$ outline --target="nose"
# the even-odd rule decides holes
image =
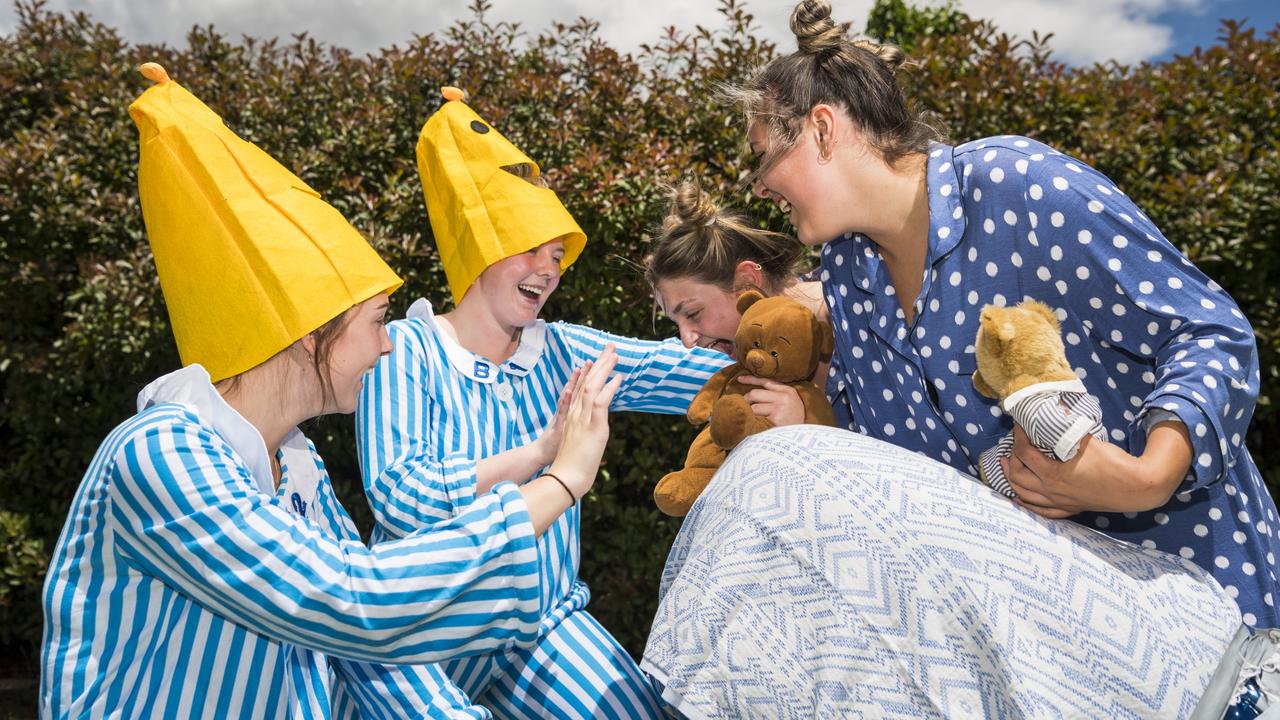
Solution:
[[[752,191],[755,196],[766,200],[768,196],[768,191],[759,175],[758,175],[753,179],[752,186]]]
[[[389,337],[389,333],[384,325],[381,330],[380,355],[387,355],[392,351],[393,347]]]
[[[683,345],[687,348],[694,347],[699,336],[686,322],[678,322],[679,336]]]

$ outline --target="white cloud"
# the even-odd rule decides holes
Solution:
[[[51,0],[47,6],[51,10],[85,10],[101,22],[116,27],[131,42],[162,42],[181,47],[191,26],[211,24],[228,36],[284,37],[306,30],[320,40],[363,52],[409,41],[413,35],[438,31],[468,16],[467,0],[346,0],[342,3],[323,0],[92,0]],[[1173,29],[1159,21],[1167,12],[1202,12],[1208,0],[963,0],[960,7],[972,15],[992,19],[1000,30],[1028,38],[1032,30],[1055,33],[1051,44],[1057,58],[1077,65],[1112,59],[1131,63],[1159,55],[1170,47]],[[494,0],[489,19],[519,21],[526,32],[535,33],[548,28],[553,20],[569,22],[582,15],[599,21],[601,38],[622,50],[635,49],[640,43],[657,41],[668,24],[691,30],[695,24],[722,27],[715,0],[616,0],[602,3],[589,0]],[[793,4],[790,0],[749,0],[746,8],[754,14],[761,34],[787,52],[795,46],[786,24]],[[834,1],[836,19],[853,21],[855,29],[861,29],[873,0]],[[0,31],[11,33],[16,22],[12,5],[0,6]]]
[[[1041,34],[1054,33],[1050,43],[1055,58],[1073,64],[1084,64],[1113,60],[1123,63],[1133,63],[1160,55],[1170,48],[1173,38],[1173,29],[1157,19],[1170,12],[1200,12],[1207,0],[1075,0],[1069,3],[1058,0],[962,0],[961,7],[972,16],[991,19],[1001,31],[1028,39],[1034,30]]]

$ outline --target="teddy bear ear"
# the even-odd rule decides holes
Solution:
[[[983,307],[980,313],[980,328],[985,328],[994,341],[1002,344],[1012,340],[1016,333],[1016,328],[1015,324],[1004,319],[1004,308],[990,304]]]
[[[1043,316],[1050,325],[1056,330],[1060,330],[1060,326],[1059,321],[1054,311],[1048,306],[1041,302],[1033,300],[1027,300],[1019,306]]]
[[[759,292],[755,290],[747,290],[738,297],[736,308],[739,313],[745,313],[747,309],[760,300],[764,299],[763,295]]]
[[[997,306],[988,304],[983,307],[980,312],[979,321],[980,326],[986,326],[995,323],[997,320],[999,309]]]

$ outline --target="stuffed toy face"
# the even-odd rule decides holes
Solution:
[[[758,292],[748,291],[739,298],[737,307],[742,316],[735,339],[738,363],[751,375],[781,382],[793,382],[807,379],[812,376],[822,356],[829,356],[832,351],[831,337],[809,311],[788,298],[781,297],[765,298]]]
[[[975,388],[985,396],[1001,400],[1023,387],[1041,382],[1076,379],[1067,360],[1058,319],[1049,307],[1037,301],[1026,301],[1014,307],[985,306],[981,312],[976,342],[977,371],[972,375]]]

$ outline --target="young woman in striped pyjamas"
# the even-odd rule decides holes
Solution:
[[[651,342],[615,336],[587,327],[537,319],[542,306],[585,244],[585,236],[551,189],[541,186],[538,167],[466,105],[458,89],[444,88],[446,103],[424,126],[418,146],[418,161],[431,224],[457,307],[437,316],[424,298],[411,306],[407,318],[388,326],[395,351],[378,364],[360,399],[357,436],[366,491],[377,521],[375,540],[395,537],[448,520],[486,497],[496,482],[535,478],[561,443],[556,398],[574,371],[611,343],[617,347],[617,372],[623,379],[610,409],[682,414],[705,381],[731,359],[711,349],[682,347],[679,341]],[[576,504],[540,541],[542,623],[534,646],[458,660],[436,667],[442,695],[463,697],[454,711],[458,717],[487,717],[490,711],[502,717],[615,718],[658,717],[662,713],[659,696],[628,654],[586,610],[589,589],[578,579],[580,511]],[[468,472],[406,476],[403,467],[421,463],[448,464]],[[484,632],[482,617],[475,626],[457,632]]]
[[[139,190],[148,234],[184,367],[149,384],[138,397],[138,414],[120,425],[101,445],[72,503],[45,582],[40,717],[68,717],[425,717],[449,711],[424,664],[463,654],[496,651],[536,639],[542,618],[539,538],[591,486],[607,437],[607,405],[621,380],[606,380],[614,361],[611,350],[575,382],[578,391],[566,408],[555,474],[517,487],[505,482],[451,518],[370,551],[335,496],[322,461],[296,424],[321,414],[353,411],[363,376],[391,348],[383,323],[388,294],[402,283],[358,233],[301,180],[225,127],[220,118],[152,63],[143,72],[157,83],[129,108],[141,135]],[[447,466],[401,468],[408,474],[461,472]],[[454,632],[459,623],[480,616],[480,626],[465,634]]]

